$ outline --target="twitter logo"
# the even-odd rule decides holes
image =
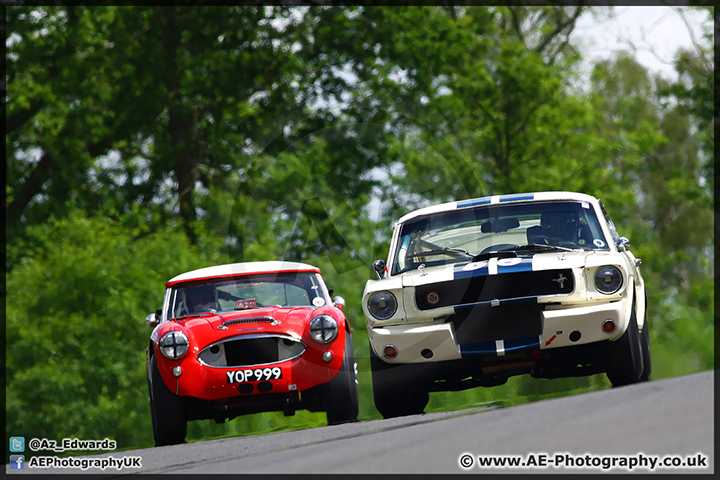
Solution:
[[[25,450],[25,438],[23,437],[10,437],[10,451],[13,452],[24,452]]]

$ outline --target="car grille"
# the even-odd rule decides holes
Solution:
[[[447,321],[453,324],[458,345],[462,346],[479,342],[493,341],[503,339],[512,339],[539,336],[542,332],[542,306],[535,304],[517,305],[497,307],[479,307],[465,310],[449,316]]]
[[[538,271],[509,273],[496,275],[481,275],[444,282],[418,286],[415,290],[415,296],[416,304],[419,310],[428,310],[436,308],[515,298],[520,298],[556,294],[570,294],[574,288],[574,277],[571,269],[557,269]]]
[[[210,345],[202,350],[197,357],[200,362],[210,367],[242,367],[271,364],[286,361],[302,355],[307,347],[304,343],[291,337],[283,335],[244,335]]]

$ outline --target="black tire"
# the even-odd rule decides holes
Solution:
[[[354,355],[354,350],[351,338],[350,333],[346,331],[345,350],[342,366],[336,376],[327,384],[325,396],[325,402],[328,424],[332,425],[357,421],[359,410],[357,374],[355,366]]]
[[[647,309],[646,309],[643,329],[640,335],[641,352],[643,363],[643,371],[640,380],[643,381],[648,381],[650,377],[652,369],[651,355],[649,337],[649,326],[647,316]]]
[[[387,364],[377,357],[370,346],[370,354],[374,402],[378,411],[385,419],[409,415],[422,414],[429,400],[429,393],[414,382],[414,375],[409,374],[413,366],[407,365],[395,365]]]
[[[171,445],[184,443],[187,430],[187,424],[185,404],[182,398],[178,396],[168,389],[162,379],[154,355],[151,360],[149,384],[150,402],[154,439],[157,446]]]
[[[635,301],[633,301],[632,310],[632,314],[627,329],[620,339],[614,342],[610,342],[608,353],[608,362],[606,374],[613,386],[621,386],[639,382],[643,373],[643,356],[642,354],[635,309]]]

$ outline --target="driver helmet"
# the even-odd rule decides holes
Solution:
[[[205,309],[211,308],[215,303],[215,293],[213,285],[200,285],[198,286],[190,287],[186,293],[187,298],[190,309],[195,312]]]
[[[549,237],[561,240],[576,242],[578,238],[579,220],[578,212],[570,211],[559,211],[555,212],[544,212],[541,217],[541,222],[545,235]]]

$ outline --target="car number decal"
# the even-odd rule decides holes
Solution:
[[[256,369],[232,371],[226,372],[227,382],[229,384],[251,382],[251,381],[274,380],[282,378],[282,369],[278,367],[267,368],[260,368]]]
[[[494,275],[508,273],[524,272],[533,271],[533,264],[532,257],[528,258],[517,257],[519,258],[505,258],[499,259],[495,258],[488,260],[483,260],[476,262],[471,262],[464,265],[456,265],[453,270],[454,279],[460,279],[478,276]]]

